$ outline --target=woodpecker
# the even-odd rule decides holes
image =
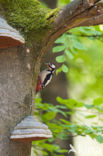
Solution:
[[[47,63],[47,69],[46,69],[41,72],[40,73],[38,76],[37,84],[36,89],[36,93],[40,91],[42,89],[46,87],[51,81],[53,74],[55,70],[55,65],[50,63]]]

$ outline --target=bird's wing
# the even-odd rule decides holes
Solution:
[[[43,70],[44,71],[40,72],[39,76],[41,80],[41,83],[43,83],[46,77],[50,72],[51,71]]]
[[[49,73],[44,80],[43,85],[46,86],[49,84],[52,78],[52,75],[53,74]]]

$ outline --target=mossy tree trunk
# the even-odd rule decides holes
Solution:
[[[26,45],[18,47],[8,49],[4,50],[0,50],[0,156],[30,156],[31,143],[23,143],[11,142],[9,138],[10,137],[10,133],[18,122],[20,122],[25,116],[30,115],[30,111],[31,105],[34,101],[35,91],[36,82],[38,74],[43,58],[45,54],[53,43],[55,39],[65,32],[65,31],[74,27],[81,26],[94,25],[103,23],[103,8],[102,1],[98,0],[76,0],[70,4],[60,9],[50,10],[45,10],[40,4],[37,0],[15,0],[17,1],[11,0],[0,0],[0,12],[3,17],[7,19],[8,23],[20,31],[24,36],[26,40]],[[30,52],[27,51],[26,48],[30,48]]]

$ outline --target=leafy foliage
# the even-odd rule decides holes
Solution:
[[[41,99],[39,98],[36,99],[35,107],[37,111],[35,113],[40,119],[42,122],[46,123],[53,134],[53,138],[48,140],[33,142],[34,151],[38,156],[40,151],[42,152],[43,156],[48,156],[48,152],[49,153],[54,156],[59,155],[64,156],[64,153],[69,151],[59,148],[59,146],[54,143],[55,139],[59,139],[64,140],[69,138],[69,136],[84,136],[88,135],[93,139],[100,143],[103,143],[103,128],[102,124],[98,125],[98,119],[102,123],[103,119],[101,114],[103,113],[103,88],[101,84],[103,84],[103,51],[102,40],[103,30],[102,26],[97,26],[93,27],[82,27],[73,29],[64,34],[59,38],[55,42],[56,46],[53,49],[53,53],[57,53],[59,54],[56,58],[56,62],[61,63],[61,67],[56,71],[57,74],[62,71],[66,74],[69,81],[70,82],[69,87],[69,92],[71,99],[62,99],[61,97],[57,97],[58,105],[54,106],[53,104],[43,103]],[[68,121],[69,116],[73,115],[75,119],[72,119],[72,122]],[[63,117],[57,120],[56,117],[59,113]],[[87,122],[90,121],[90,124]],[[38,151],[39,148],[39,152]]]
[[[35,106],[36,110],[35,115],[37,115],[40,119],[42,122],[46,123],[53,134],[53,138],[52,139],[39,141],[33,142],[34,150],[35,148],[34,152],[38,155],[38,149],[42,151],[43,155],[43,156],[47,156],[49,151],[49,153],[54,156],[57,153],[61,155],[63,155],[64,152],[68,152],[66,151],[68,150],[62,149],[57,145],[53,143],[56,138],[64,140],[69,138],[68,137],[72,135],[75,136],[79,135],[84,136],[88,135],[92,138],[97,140],[99,143],[103,143],[103,135],[102,137],[103,131],[103,126],[97,126],[96,124],[92,124],[92,126],[88,126],[88,125],[82,123],[82,124],[75,121],[73,122],[68,121],[68,116],[72,114],[75,114],[76,111],[80,116],[81,118],[81,114],[79,114],[80,110],[81,107],[85,108],[85,110],[88,110],[92,108],[95,112],[103,112],[103,98],[96,98],[93,102],[92,104],[85,104],[82,102],[78,102],[77,100],[73,99],[62,99],[61,97],[57,97],[58,105],[55,106],[51,104],[46,103],[42,103],[42,101],[40,98],[36,98],[36,101]],[[82,114],[86,121],[92,118],[94,118],[97,116],[94,114],[86,115]],[[56,117],[59,114],[61,114],[63,118],[61,118],[57,120]],[[65,120],[64,118],[65,116]]]
[[[53,49],[53,53],[60,53],[63,51],[62,55],[60,54],[60,55],[56,57],[56,61],[59,63],[65,63],[67,64],[68,60],[71,60],[75,58],[78,54],[78,53],[83,52],[87,50],[87,48],[83,43],[81,38],[88,38],[90,40],[101,40],[101,37],[103,37],[103,31],[102,26],[94,26],[96,27],[90,26],[92,27],[81,27],[73,29],[64,34],[55,41],[56,45]],[[61,69],[57,69],[57,74],[62,71],[64,72],[62,67],[59,68]],[[68,65],[65,65],[67,67],[68,69]],[[65,71],[68,72],[68,70]]]
[[[56,62],[61,63],[61,67],[56,71],[57,74],[62,71],[66,74],[69,81],[69,93],[70,99],[62,99],[61,97],[57,97],[58,105],[54,106],[53,104],[43,103],[41,99],[37,97],[35,106],[36,110],[35,114],[39,117],[42,122],[46,123],[53,134],[53,138],[52,139],[35,142],[33,144],[36,155],[41,155],[38,153],[41,151],[43,156],[48,156],[48,152],[52,156],[56,156],[57,154],[60,156],[64,156],[64,153],[69,151],[61,149],[58,145],[54,144],[55,139],[60,139],[64,140],[69,138],[69,136],[84,136],[88,135],[93,139],[100,143],[103,143],[103,128],[102,124],[103,118],[102,119],[103,107],[103,86],[102,88],[103,80],[103,47],[102,43],[103,39],[103,27],[101,24],[100,26],[90,27],[81,27],[73,29],[64,34],[59,38],[55,42],[55,46],[53,49],[53,53],[57,53]],[[59,6],[60,6],[70,2],[70,0],[61,0],[57,2]],[[73,118],[71,122],[67,120],[71,114]],[[58,114],[63,116],[57,120],[56,117]],[[98,120],[99,122],[101,124],[98,124]]]

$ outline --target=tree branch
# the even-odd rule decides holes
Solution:
[[[69,30],[75,27],[84,26],[90,26],[94,25],[103,24],[103,0],[74,0],[69,4],[60,9],[60,10],[53,24],[52,30],[50,30],[50,31],[46,37],[46,39],[44,43],[43,47],[41,51],[41,59],[42,59],[44,55],[57,38],[61,35],[68,30]]]
[[[53,36],[54,40],[62,34],[68,30],[75,27],[82,26],[89,26],[94,25],[103,24],[103,0],[75,0],[69,4],[65,6],[60,10],[58,15],[55,20],[53,24],[53,31],[51,35],[51,39]]]
[[[54,23],[54,27],[61,27],[64,23],[67,24],[67,22],[71,20],[73,18],[74,18],[79,15],[85,11],[87,11],[85,10],[93,6],[94,4],[94,3],[90,1],[92,0],[87,1],[89,0],[74,0],[74,1],[67,5],[66,5],[62,8],[61,9]]]

